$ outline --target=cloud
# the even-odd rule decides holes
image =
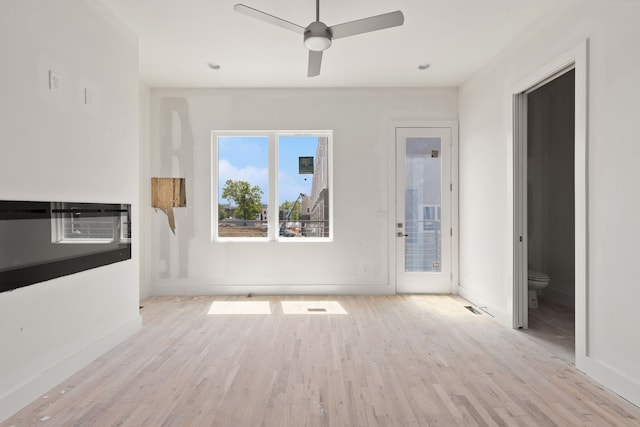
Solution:
[[[218,166],[219,195],[221,195],[225,182],[229,179],[237,181],[240,180],[248,182],[252,186],[259,186],[263,192],[263,203],[267,203],[268,195],[268,169],[251,166],[247,166],[243,168],[238,168],[233,165],[226,159],[219,159]]]
[[[312,175],[306,175],[308,181],[306,181],[298,175],[294,176],[284,171],[280,170],[278,175],[279,191],[278,197],[280,201],[280,203],[286,200],[291,201],[295,201],[301,192],[302,193],[308,195],[310,194],[312,179]]]

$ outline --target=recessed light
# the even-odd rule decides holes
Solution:
[[[432,65],[428,64],[421,64],[423,65],[419,65],[418,68],[420,70],[427,70]]]
[[[218,70],[222,67],[216,63],[211,62],[207,63],[207,65],[210,69],[217,70]]]

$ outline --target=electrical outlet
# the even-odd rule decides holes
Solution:
[[[362,267],[362,272],[364,273],[368,273],[369,271],[369,265],[367,264],[363,264]]]
[[[93,101],[92,93],[89,89],[85,88],[84,91],[84,101],[85,105],[92,105]]]
[[[62,91],[62,81],[59,75],[52,70],[49,70],[49,89],[56,92],[61,93]]]

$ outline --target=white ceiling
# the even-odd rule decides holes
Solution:
[[[307,54],[301,35],[233,11],[233,5],[239,2],[303,26],[315,20],[315,0],[101,0],[139,36],[140,75],[143,82],[153,87],[396,87],[459,86],[483,64],[497,54],[511,39],[553,7],[567,0],[320,0],[320,19],[329,26],[401,9],[406,20],[402,26],[337,40],[324,54],[321,75],[313,78],[307,78]],[[209,61],[219,64],[222,69],[215,71],[207,68]],[[432,64],[427,71],[419,71],[418,64]]]

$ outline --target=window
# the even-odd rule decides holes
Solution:
[[[423,205],[423,231],[432,231],[440,229],[441,215],[441,205]]]
[[[212,169],[213,191],[217,206],[212,215],[212,238],[219,241],[327,241],[332,239],[331,208],[331,132],[323,131],[301,132],[228,132],[213,132],[212,150],[213,156]]]

